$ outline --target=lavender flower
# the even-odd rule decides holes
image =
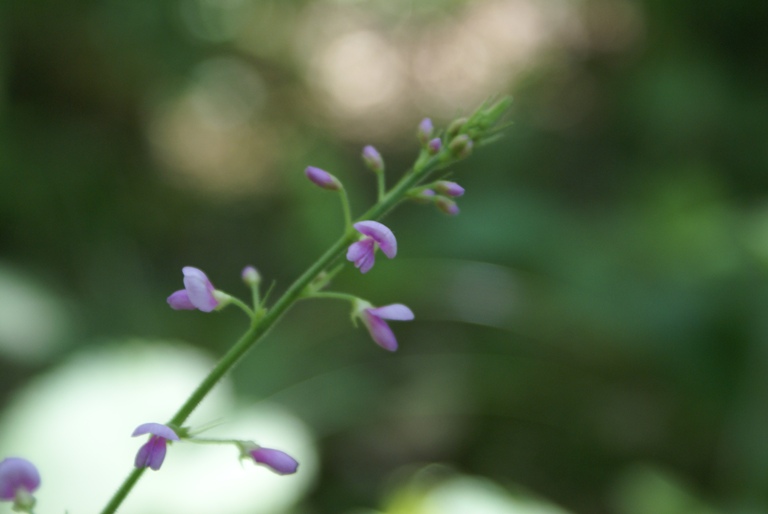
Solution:
[[[438,181],[435,185],[435,189],[440,193],[444,194],[451,197],[460,197],[465,193],[465,189],[458,184],[454,182],[446,181]]]
[[[198,309],[204,312],[210,312],[217,308],[220,303],[215,294],[215,290],[212,284],[203,271],[196,268],[187,266],[182,269],[184,276],[184,281],[185,289],[177,291],[168,297],[167,302],[174,310],[191,310]]]
[[[258,464],[261,464],[269,468],[276,473],[282,475],[287,475],[295,473],[298,469],[299,463],[293,458],[286,453],[279,450],[261,447],[257,447],[248,451],[249,456]]]
[[[397,350],[398,346],[395,336],[388,324],[383,320],[397,320],[408,321],[414,319],[414,314],[408,307],[402,304],[393,304],[375,308],[366,302],[361,301],[358,307],[357,313],[361,318],[369,331],[370,335],[377,344],[388,351],[393,351]]]
[[[157,423],[145,423],[136,428],[132,435],[134,437],[146,434],[152,434],[148,442],[143,445],[139,450],[135,459],[135,467],[140,468],[145,467],[149,467],[154,470],[159,470],[164,460],[166,453],[166,445],[168,440],[174,441],[178,441],[179,437],[174,430],[165,425]]]
[[[31,494],[40,486],[41,481],[39,473],[35,466],[29,461],[25,459],[16,457],[12,457],[4,459],[0,463],[0,501],[13,501],[20,505],[33,505],[35,500],[31,498]]]
[[[324,189],[337,191],[342,188],[340,181],[335,177],[326,171],[316,167],[308,166],[305,170],[306,177],[315,184]]]
[[[420,142],[424,145],[428,144],[433,133],[434,129],[433,124],[430,118],[424,118],[420,123],[418,127],[417,136]]]
[[[363,150],[362,155],[363,160],[368,167],[368,168],[377,173],[380,173],[384,171],[384,163],[383,159],[377,150],[371,145],[366,145]]]
[[[378,222],[369,220],[356,223],[352,226],[365,237],[349,246],[347,253],[346,258],[354,264],[363,273],[367,272],[374,266],[376,248],[379,247],[386,256],[391,259],[395,257],[397,252],[397,243],[394,235],[389,228]]]

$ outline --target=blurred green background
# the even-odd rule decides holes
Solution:
[[[244,264],[254,264],[277,295],[337,237],[342,219],[337,199],[307,183],[302,170],[309,164],[329,170],[345,182],[357,214],[374,198],[374,180],[358,158],[363,144],[374,144],[384,155],[392,182],[416,155],[415,126],[427,115],[440,127],[496,93],[515,96],[506,137],[456,166],[454,178],[467,189],[456,219],[419,205],[405,205],[386,219],[399,239],[400,254],[364,277],[347,268],[333,286],[380,304],[403,302],[416,312],[416,321],[394,325],[401,349],[388,355],[348,323],[347,305],[316,302],[298,305],[233,375],[236,393],[244,402],[272,399],[302,419],[315,435],[320,457],[319,477],[294,512],[339,513],[386,508],[396,471],[437,462],[510,488],[521,487],[576,513],[768,512],[768,35],[768,3],[760,1],[500,0],[359,1],[155,0],[13,0],[0,5],[0,406],[70,356],[122,338],[174,339],[218,355],[247,327],[237,311],[209,315],[171,311],[164,298],[181,286],[181,266],[197,266],[226,292],[248,296],[238,277]]]

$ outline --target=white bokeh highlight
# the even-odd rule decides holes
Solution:
[[[36,464],[42,476],[42,486],[37,493],[39,512],[98,513],[132,469],[135,454],[148,437],[130,438],[132,431],[142,422],[166,422],[214,364],[198,351],[179,345],[133,341],[105,347],[74,356],[60,366],[34,380],[16,394],[0,418],[0,456],[23,456]],[[249,514],[285,512],[304,494],[316,475],[316,458],[309,431],[298,419],[277,406],[261,405],[238,407],[230,385],[219,385],[192,416],[187,426],[195,427],[212,422],[222,423],[200,436],[208,438],[237,438],[285,451],[300,461],[299,473],[289,476],[279,476],[250,461],[238,461],[239,453],[235,446],[201,445],[184,442],[171,444],[165,461],[160,471],[147,470],[120,510],[121,514],[158,514],[167,512]]]

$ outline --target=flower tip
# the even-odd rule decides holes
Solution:
[[[258,285],[261,279],[260,275],[254,266],[247,266],[242,270],[241,277],[245,284],[251,286]]]
[[[363,148],[362,156],[363,160],[368,168],[377,173],[380,173],[384,171],[384,162],[382,157],[378,151],[371,145],[368,145]]]
[[[420,142],[425,145],[427,144],[432,136],[434,129],[433,124],[430,118],[424,118],[420,123],[418,127],[417,135]]]
[[[446,214],[454,216],[459,214],[460,211],[458,205],[452,200],[446,197],[438,197],[435,204],[440,211]]]
[[[308,166],[305,170],[305,174],[309,180],[318,186],[324,189],[336,191],[341,190],[341,183],[337,178],[324,170],[313,166]]]
[[[430,155],[435,155],[439,153],[442,148],[442,140],[439,138],[433,138],[428,142],[427,147],[428,151]]]
[[[447,195],[451,197],[460,197],[465,193],[465,189],[461,186],[455,182],[447,181],[439,181],[435,186],[436,190],[441,193]]]
[[[286,453],[279,450],[261,447],[257,447],[249,452],[250,455],[256,463],[261,464],[269,468],[276,473],[282,475],[287,475],[295,473],[297,471],[299,464],[295,459]]]

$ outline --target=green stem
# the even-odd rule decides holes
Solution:
[[[109,502],[102,512],[107,513],[114,513],[146,469],[146,467],[141,468],[134,468],[127,478]]]
[[[337,292],[315,292],[311,294],[306,296],[306,298],[320,298],[337,299],[351,302],[353,303],[359,299],[358,297],[350,294]]]
[[[339,239],[311,266],[298,278],[257,323],[253,324],[243,336],[232,346],[195,390],[167,424],[180,427],[211,390],[244,355],[262,339],[289,308],[303,295],[310,283],[334,261],[343,255],[347,247],[357,239],[357,235],[352,231],[346,229],[344,235]],[[405,193],[441,164],[437,155],[422,163],[417,163],[414,169],[405,174],[398,183],[358,220],[375,220],[381,218],[405,198]],[[113,514],[141,476],[145,468],[134,469],[104,509],[101,514]]]
[[[376,173],[377,179],[377,202],[381,202],[386,192],[385,175],[383,170]]]
[[[238,307],[246,313],[249,317],[252,321],[255,315],[253,310],[249,307],[241,300],[235,297],[231,297],[230,303]]]
[[[339,191],[340,195],[340,200],[342,204],[343,211],[345,224],[345,233],[352,231],[352,223],[350,205],[348,197],[346,191],[342,186]]]

